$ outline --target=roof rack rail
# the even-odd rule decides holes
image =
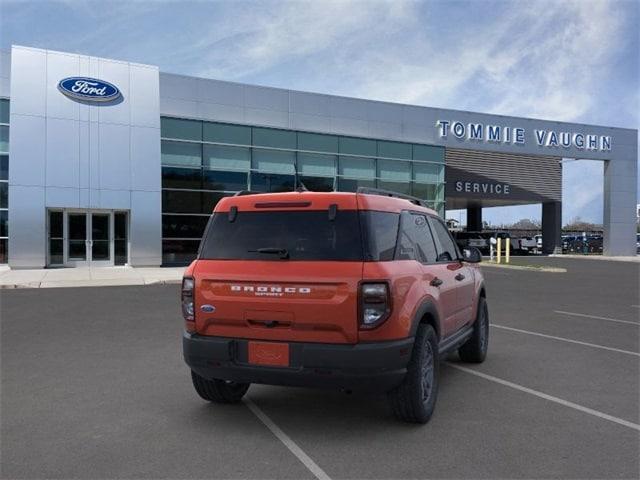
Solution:
[[[422,206],[426,208],[430,208],[427,203],[427,202],[417,197],[386,190],[368,187],[357,187],[357,194],[367,194],[384,196],[396,198],[403,199],[407,200],[417,205]]]

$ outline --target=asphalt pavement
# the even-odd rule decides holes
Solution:
[[[639,264],[559,258],[531,258],[533,262],[565,267],[566,274],[485,268],[491,323],[489,356],[483,365],[462,364],[453,354],[443,366],[438,404],[432,421],[423,427],[396,422],[383,396],[349,395],[339,392],[253,385],[248,392],[250,405],[221,406],[208,404],[195,395],[181,352],[181,321],[178,285],[0,290],[1,478],[377,478],[640,478],[640,313]]]

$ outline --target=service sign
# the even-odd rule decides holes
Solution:
[[[58,84],[58,89],[65,95],[71,98],[92,102],[107,102],[115,100],[121,96],[120,90],[114,85],[108,82],[94,78],[84,77],[69,77],[61,80]]]

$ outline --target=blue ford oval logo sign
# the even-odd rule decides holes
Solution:
[[[59,90],[65,95],[72,98],[82,100],[96,102],[105,102],[112,101],[120,97],[120,90],[114,85],[108,82],[94,78],[84,77],[68,77],[60,81],[58,85]]]

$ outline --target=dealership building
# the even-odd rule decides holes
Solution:
[[[183,264],[194,258],[208,216],[219,199],[244,190],[260,192],[293,190],[302,184],[311,191],[354,191],[359,187],[375,187],[420,197],[442,216],[446,209],[466,209],[468,230],[482,229],[482,207],[541,204],[544,251],[550,253],[559,250],[562,212],[562,160],[569,158],[604,161],[604,255],[636,255],[637,154],[637,130],[539,120],[400,104],[303,92],[164,73],[154,66],[13,45],[11,51],[0,51],[0,262],[16,268],[129,265],[148,266]]]

